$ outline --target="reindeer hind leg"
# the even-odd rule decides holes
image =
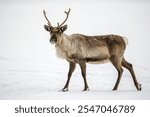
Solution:
[[[117,90],[122,76],[123,71],[120,58],[117,57],[117,56],[113,56],[110,58],[111,62],[117,70],[118,72],[118,77],[115,85],[113,89],[113,90]]]
[[[133,79],[134,83],[135,87],[136,85],[137,90],[139,90],[139,92],[142,88],[140,83],[138,83],[138,82],[135,75],[132,64],[128,62],[123,58],[122,62],[122,66],[129,70],[130,73]]]

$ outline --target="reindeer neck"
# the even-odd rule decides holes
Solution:
[[[69,45],[70,40],[70,36],[64,33],[63,33],[60,38],[59,40],[61,40],[55,45],[58,46],[63,46],[67,47],[68,43]]]

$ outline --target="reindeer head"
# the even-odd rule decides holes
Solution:
[[[57,23],[57,27],[53,27],[47,17],[46,14],[45,10],[43,10],[43,13],[45,17],[48,22],[47,24],[49,25],[44,25],[45,30],[49,32],[50,32],[50,41],[52,44],[56,44],[59,40],[64,31],[67,29],[67,25],[65,25],[63,24],[67,21],[70,11],[70,7],[68,12],[64,11],[66,14],[67,15],[65,20],[59,25],[59,23]]]

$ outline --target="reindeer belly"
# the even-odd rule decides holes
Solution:
[[[108,58],[87,58],[85,59],[87,63],[94,64],[102,64],[110,61],[109,60]]]
[[[105,63],[109,61],[109,56],[110,58],[109,52],[107,47],[103,46],[104,47],[99,47],[91,48],[86,50],[86,56],[85,54],[86,57],[85,58],[86,62],[96,64]]]

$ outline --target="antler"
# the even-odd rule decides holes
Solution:
[[[48,24],[51,28],[52,26],[46,15],[45,9],[44,11],[43,9],[43,13],[45,17],[48,22]]]
[[[67,20],[71,9],[69,8],[68,12],[66,11],[64,11],[66,14],[67,15],[65,20],[59,25],[59,23],[57,23],[58,27],[61,27]]]

